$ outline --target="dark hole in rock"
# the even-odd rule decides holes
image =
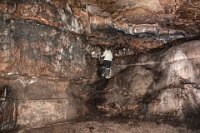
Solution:
[[[13,96],[12,91],[10,87],[6,85],[6,86],[1,87],[0,92],[0,125],[1,131],[6,131],[16,128],[16,119],[17,121],[16,115],[17,111],[16,113],[16,104],[13,98]]]

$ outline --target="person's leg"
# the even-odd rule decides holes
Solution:
[[[111,66],[112,62],[107,60],[104,60],[103,62],[103,66],[106,68],[111,68]]]
[[[108,71],[110,64],[109,66],[110,62],[108,60],[104,60],[103,63],[103,65],[101,75],[102,77],[106,77],[108,75]]]
[[[101,77],[105,77],[106,65],[107,64],[105,59],[104,61],[103,59],[103,62],[101,68]]]
[[[107,60],[105,60],[103,65],[104,65],[105,70],[104,71],[104,77],[108,79],[111,77],[111,68],[112,62]]]

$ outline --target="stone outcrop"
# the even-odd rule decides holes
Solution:
[[[97,94],[97,98],[100,99],[99,96],[105,100],[97,105],[97,108],[103,112],[110,117],[122,115],[122,116],[131,118],[134,117],[141,119],[151,119],[156,116],[157,116],[156,120],[163,120],[159,117],[165,117],[162,119],[166,120],[165,116],[167,116],[169,120],[171,119],[177,121],[177,123],[184,122],[188,120],[187,116],[190,114],[196,116],[199,114],[199,96],[200,92],[199,87],[199,81],[197,77],[199,77],[198,66],[199,55],[196,51],[200,45],[199,41],[194,41],[183,44],[179,46],[173,47],[161,54],[159,58],[152,58],[142,61],[143,63],[147,63],[146,65],[142,65],[138,62],[139,66],[136,67],[137,63],[131,65],[127,63],[127,67],[122,71],[114,76],[108,82],[104,89],[104,93]],[[198,125],[198,118],[194,118],[192,123],[196,126]],[[148,60],[155,60],[150,64],[148,64]],[[155,67],[150,67],[147,65],[153,65]],[[155,52],[152,57],[157,55]],[[141,57],[140,61],[145,57]]]
[[[65,127],[68,132],[154,132],[154,130],[170,132],[176,132],[183,129],[184,132],[191,132],[194,128],[198,133],[199,125],[199,121],[197,116],[199,115],[199,78],[200,73],[199,68],[199,50],[200,44],[199,40],[200,32],[200,2],[196,0],[123,0],[119,1],[109,0],[36,0],[2,0],[0,3],[0,97],[0,130],[5,131],[13,129],[19,129],[19,132],[49,132],[48,124],[53,128],[52,132],[62,132]],[[98,74],[101,61],[100,57],[105,47],[110,47],[114,54],[114,58],[112,70],[112,76],[109,80],[100,78]],[[130,120],[134,120],[143,125],[138,127],[134,127],[129,123],[135,123]],[[153,122],[163,123],[160,128]],[[112,123],[111,120],[122,122],[117,124]],[[106,124],[100,123],[106,119]],[[176,124],[177,128],[173,127]],[[153,126],[154,128],[148,129]]]
[[[194,37],[199,35],[199,6],[199,2],[195,0],[187,1],[176,1],[170,0],[166,1],[162,0],[144,1],[146,2],[131,0],[133,1],[125,0],[119,2],[111,0],[105,1],[100,1],[92,0],[88,1],[84,0],[70,1],[63,1],[51,0],[47,2],[41,1],[39,2],[28,0],[23,2],[19,1],[15,2],[11,1],[2,1],[0,10],[2,18],[4,21],[12,19],[32,20],[45,25],[55,27],[66,31],[70,31],[76,33],[85,33],[88,37],[87,39],[91,44],[104,45],[123,44],[125,46],[129,45],[140,52],[144,52],[156,48],[163,47],[166,43],[177,39]],[[128,37],[127,35],[131,36],[133,37]],[[136,39],[138,38],[144,38],[142,39]]]

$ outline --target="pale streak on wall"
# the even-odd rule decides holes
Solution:
[[[172,59],[175,61],[169,65],[167,79],[167,84],[169,85],[174,83],[174,81],[177,82],[176,79],[180,77],[181,78],[185,79],[191,82],[194,82],[195,80],[194,70],[193,67],[192,63],[188,60],[188,58],[182,51],[178,50],[174,55],[173,57],[172,55]]]
[[[52,123],[61,122],[72,119],[72,118],[76,117],[76,111],[74,107],[70,104],[68,99],[52,99],[48,100],[19,100],[18,103],[18,113],[17,124],[19,124],[21,126],[35,127],[36,126],[43,126],[43,125]]]

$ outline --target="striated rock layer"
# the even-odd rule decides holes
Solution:
[[[199,75],[200,19],[199,0],[150,0],[123,0],[119,1],[109,0],[105,1],[101,0],[26,0],[1,0],[0,5],[0,98],[0,131],[7,131],[12,129],[16,132],[117,132],[180,132],[178,131],[189,132],[198,131],[199,127]],[[100,58],[104,48],[110,46],[114,56],[112,71],[112,77],[109,79],[103,79],[98,75],[99,67],[102,62]],[[48,126],[53,127],[52,131]],[[133,125],[139,123],[139,126]],[[154,123],[162,123],[158,125]]]

